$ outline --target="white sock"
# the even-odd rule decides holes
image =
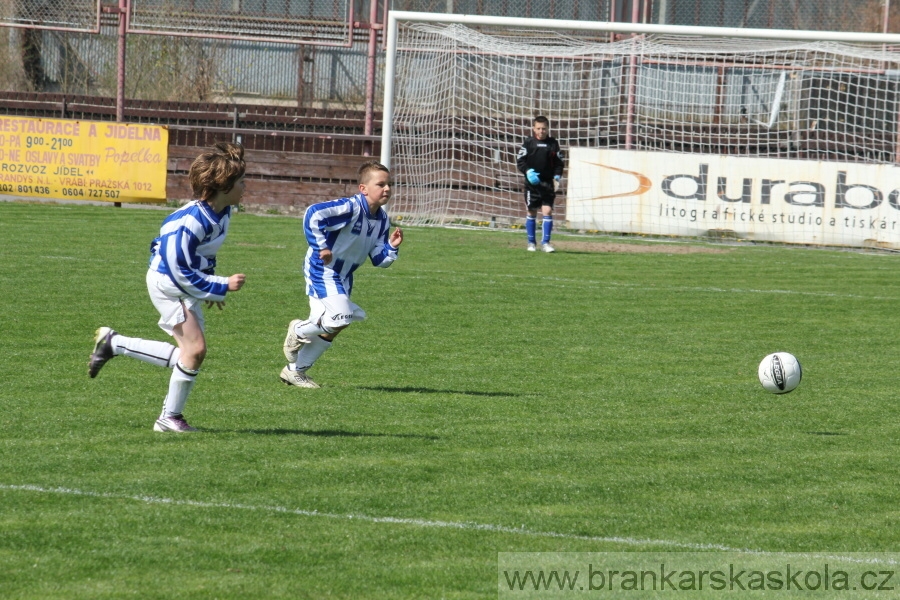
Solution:
[[[173,368],[177,363],[180,356],[180,349],[173,345],[166,342],[127,337],[117,334],[112,339],[113,352],[117,355],[125,355],[158,366]]]
[[[303,345],[298,353],[297,362],[289,366],[292,370],[305,371],[312,367],[319,357],[332,346],[332,342],[327,341],[315,334],[311,339],[310,343]]]
[[[325,333],[330,333],[320,325],[309,321],[303,321],[295,326],[295,333],[300,336],[311,339]]]
[[[163,411],[161,417],[169,417],[182,414],[188,396],[195,382],[199,370],[192,370],[188,369],[178,362],[174,369],[170,378],[168,393],[165,399]]]

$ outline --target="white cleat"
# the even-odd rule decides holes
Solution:
[[[546,253],[551,253],[555,252],[555,248],[551,245],[549,243],[545,243],[541,245],[541,250]]]
[[[295,363],[297,358],[298,353],[302,345],[311,342],[308,338],[295,334],[295,326],[306,321],[295,319],[290,322],[287,335],[284,342],[283,349],[284,355],[289,363]]]
[[[287,365],[282,370],[280,376],[281,380],[286,384],[304,388],[318,388],[321,387],[309,378],[304,371],[291,370]]]
[[[160,417],[154,424],[153,430],[157,432],[175,432],[179,433],[196,432],[197,429],[189,425],[182,415],[176,415],[169,417]]]
[[[535,252],[536,250],[536,245],[533,243],[528,243],[527,247],[527,251],[531,252]]]

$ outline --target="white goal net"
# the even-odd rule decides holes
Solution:
[[[900,179],[897,172],[900,64],[900,50],[887,44],[728,38],[665,34],[617,35],[605,30],[568,32],[487,25],[399,21],[396,30],[392,87],[385,99],[387,150],[395,182],[392,214],[411,224],[517,226],[524,221],[523,177],[515,168],[516,151],[530,132],[534,115],[546,115],[567,157],[566,172],[556,208],[556,222],[580,230],[691,235],[727,230],[743,238],[819,244],[900,246]]]

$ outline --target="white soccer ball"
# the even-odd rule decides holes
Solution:
[[[759,381],[767,391],[776,394],[782,394],[790,392],[798,386],[802,377],[802,369],[800,363],[794,355],[786,352],[776,352],[766,356],[759,365],[758,372]]]

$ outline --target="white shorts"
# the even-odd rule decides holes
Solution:
[[[309,297],[310,309],[309,321],[313,323],[320,323],[324,328],[333,329],[346,326],[355,321],[363,321],[366,317],[366,313],[362,308],[352,302],[348,295],[337,295],[324,298]]]
[[[186,321],[186,311],[190,311],[195,315],[201,330],[205,332],[205,324],[201,301],[185,293],[176,286],[168,276],[153,270],[149,268],[146,278],[147,286],[151,301],[160,314],[158,326],[171,336],[175,326]]]

